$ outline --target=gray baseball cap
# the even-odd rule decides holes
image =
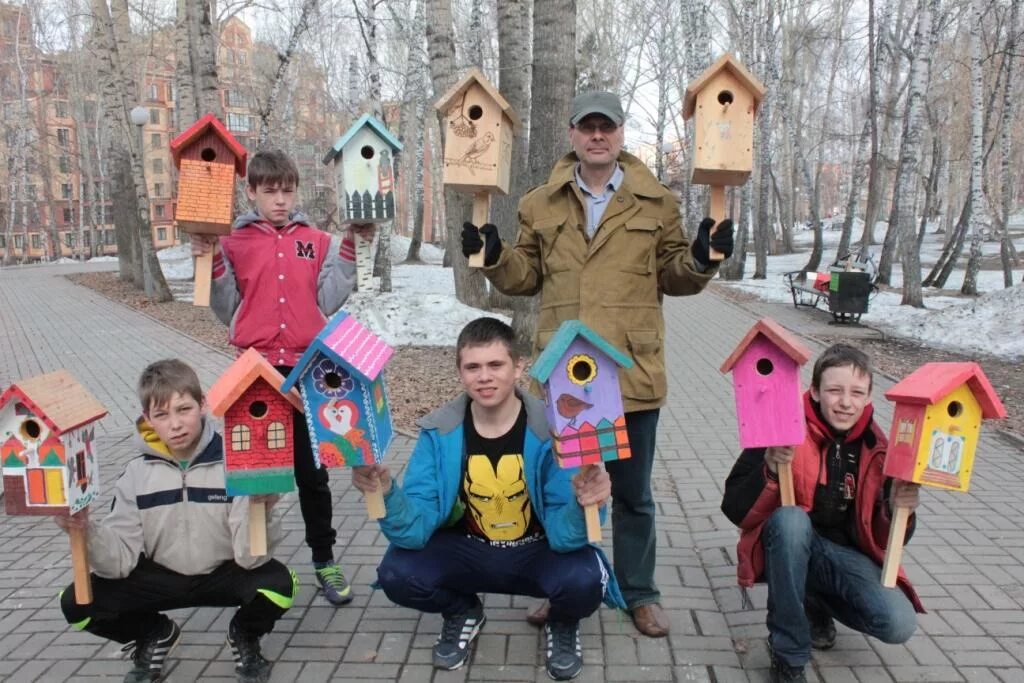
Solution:
[[[624,119],[624,114],[620,100],[616,94],[605,91],[593,91],[579,94],[572,100],[570,114],[570,123],[574,126],[587,116],[593,114],[599,114],[613,121],[618,126],[622,126]]]

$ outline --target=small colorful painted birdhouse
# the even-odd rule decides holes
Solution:
[[[935,487],[960,491],[968,491],[982,419],[1004,418],[1008,413],[979,365],[973,362],[951,363],[926,363],[884,393],[895,405],[884,471],[886,476]]]
[[[606,461],[629,458],[631,454],[628,439],[619,382],[618,368],[632,368],[633,361],[577,319],[562,323],[530,369],[530,375],[544,387],[547,416],[553,438],[555,454],[561,467],[568,468]]]
[[[299,388],[310,435],[314,457],[318,467],[360,466],[380,462],[393,437],[392,419],[382,369],[393,354],[393,349],[373,334],[346,312],[341,310],[331,318],[300,359],[286,379],[281,391]]]
[[[55,515],[64,511],[74,514],[88,506],[97,495],[98,477],[97,457],[94,450],[95,422],[107,414],[107,410],[64,369],[12,384],[0,397],[0,456],[6,513],[12,515]]]
[[[719,186],[745,184],[753,168],[753,126],[758,107],[765,94],[764,85],[727,52],[687,87],[684,100],[683,113],[684,120],[695,115],[693,164],[692,183]]]
[[[444,156],[443,183],[459,191],[476,193],[484,190],[508,194],[510,185],[512,138],[521,123],[509,104],[478,69],[473,68],[438,100],[434,107],[444,115],[446,130]]]
[[[395,215],[395,187],[397,171],[396,155],[402,150],[402,145],[378,119],[366,113],[352,125],[334,144],[323,158],[325,165],[333,162],[340,223],[371,223],[392,220]]]
[[[232,495],[251,495],[285,493],[294,490],[294,452],[293,429],[297,411],[302,411],[302,399],[295,390],[283,394],[280,390],[285,378],[258,352],[250,348],[236,359],[208,391],[207,400],[212,414],[223,419],[224,456],[227,494]]]
[[[179,228],[185,232],[213,235],[230,234],[233,214],[235,176],[245,177],[247,151],[213,114],[207,114],[173,140],[170,144],[172,157],[179,170],[177,204],[175,219]]]
[[[720,368],[721,373],[732,373],[741,448],[795,445],[802,443],[807,432],[801,392],[800,368],[811,357],[811,353],[794,335],[770,318],[762,318],[752,327]]]

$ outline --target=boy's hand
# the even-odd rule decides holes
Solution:
[[[912,513],[919,504],[919,492],[922,485],[897,479],[893,481],[890,496],[890,509],[894,509],[898,507],[908,508]]]
[[[781,447],[767,447],[764,457],[765,463],[771,472],[776,473],[778,465],[790,463],[794,460],[795,450],[793,446],[783,446]]]
[[[281,496],[278,494],[262,494],[260,495],[253,495],[250,499],[252,503],[264,503],[267,514],[271,511],[274,505],[280,500]]]
[[[604,467],[598,464],[592,464],[582,467],[572,480],[574,489],[578,503],[581,507],[604,504],[611,496],[611,485],[610,478]]]
[[[372,241],[374,237],[376,225],[371,223],[369,224],[351,224],[349,229],[353,236],[358,236],[365,240]]]
[[[217,235],[191,234],[190,236],[191,252],[193,257],[203,256],[211,251],[215,254],[219,244],[219,240]]]
[[[71,516],[67,510],[63,511],[54,516],[54,520],[58,527],[66,532],[70,532],[73,529],[81,531],[87,530],[89,521],[88,508],[86,508]]]
[[[359,490],[364,493],[370,493],[379,490],[385,495],[390,491],[392,484],[392,480],[388,466],[381,464],[376,464],[365,466],[352,467],[352,483]]]

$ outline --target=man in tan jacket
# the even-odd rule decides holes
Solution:
[[[612,482],[613,510],[614,570],[637,629],[652,638],[667,635],[669,626],[654,579],[655,557],[655,508],[650,483],[659,410],[668,394],[663,345],[665,334],[661,297],[698,294],[718,270],[709,257],[709,246],[729,256],[733,248],[733,222],[724,220],[712,234],[713,220],[702,221],[693,246],[681,229],[678,198],[652,175],[642,161],[623,151],[624,115],[618,96],[607,92],[591,92],[579,95],[572,101],[569,134],[573,151],[557,162],[547,182],[527,193],[519,203],[520,229],[515,246],[503,245],[494,225],[463,225],[463,250],[466,256],[484,249],[484,275],[501,291],[509,295],[541,295],[534,351],[540,353],[562,321],[578,319],[633,358],[634,368],[619,371],[632,458],[606,463]]]

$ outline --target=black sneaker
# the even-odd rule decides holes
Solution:
[[[544,629],[546,640],[545,665],[548,676],[554,680],[569,680],[578,676],[583,667],[582,653],[579,626],[579,622],[558,622],[548,620],[545,624]]]
[[[172,620],[165,617],[165,623],[146,636],[124,646],[121,650],[129,655],[134,663],[134,667],[124,676],[124,683],[147,683],[162,680],[164,661],[177,644],[181,636],[180,627]]]
[[[325,597],[332,605],[339,606],[350,603],[353,599],[351,588],[339,565],[333,561],[321,564],[314,563],[316,581]]]
[[[436,669],[455,670],[461,667],[467,660],[469,656],[469,646],[477,636],[486,620],[482,604],[478,601],[474,607],[464,613],[445,618],[441,632],[433,648],[433,664]]]
[[[233,619],[229,625],[227,642],[231,649],[235,662],[236,677],[239,683],[266,683],[269,677],[272,665],[262,656],[259,637],[244,632],[238,628]]]
[[[827,609],[818,598],[808,595],[805,599],[804,608],[808,620],[812,647],[818,650],[827,650],[833,648],[836,642],[837,634],[834,621]]]
[[[769,678],[770,683],[807,683],[805,671],[803,666],[791,666],[779,660],[771,649],[769,642],[769,651],[771,659]]]

